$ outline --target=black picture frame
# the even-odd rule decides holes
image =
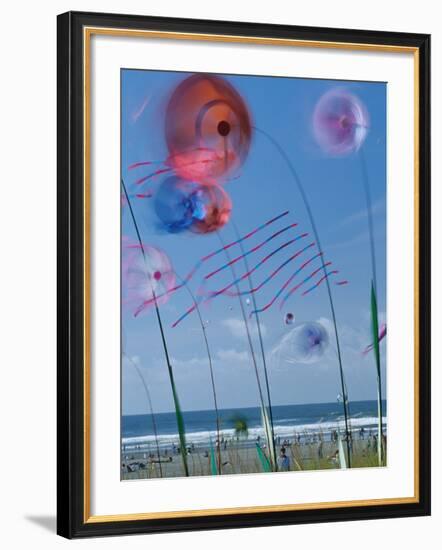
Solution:
[[[215,21],[94,13],[70,12],[58,16],[57,62],[58,202],[58,261],[57,311],[58,315],[57,390],[57,450],[58,458],[57,477],[57,533],[68,538],[131,534],[280,525],[430,515],[430,250],[431,246],[430,223],[430,35],[417,34]],[[84,272],[84,95],[84,51],[83,30],[87,26],[159,31],[289,39],[356,44],[385,45],[414,48],[419,61],[418,85],[419,89],[418,115],[419,169],[418,229],[419,251],[418,262],[419,284],[418,290],[419,372],[418,376],[419,398],[418,420],[419,438],[418,499],[413,503],[342,507],[302,510],[151,519],[100,521],[88,522],[85,514],[84,407],[86,398],[84,380]]]

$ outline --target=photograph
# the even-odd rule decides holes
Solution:
[[[372,0],[364,11],[347,0],[306,2],[223,2],[166,0],[159,3],[128,0],[37,2],[6,3],[2,32],[3,72],[1,127],[3,139],[3,310],[2,429],[2,538],[6,549],[59,550],[77,539],[82,549],[159,547],[204,550],[355,549],[433,549],[442,525],[441,428],[442,349],[431,342],[440,327],[438,303],[442,303],[442,216],[436,215],[442,202],[442,135],[438,99],[442,94],[442,28],[437,4],[402,5]]]
[[[58,17],[58,345],[57,402],[58,534],[67,538],[282,525],[427,515],[430,511],[430,162],[430,35],[346,28],[68,11]]]
[[[386,256],[387,150],[387,82],[149,70],[120,69],[121,107],[121,480],[293,472],[338,469],[388,467]]]

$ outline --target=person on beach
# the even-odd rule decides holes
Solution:
[[[279,471],[289,471],[290,465],[290,460],[288,456],[286,455],[286,451],[285,447],[281,447],[280,451],[280,455],[277,460],[278,466]]]
[[[378,439],[376,434],[374,434],[373,437],[373,448],[375,452],[377,451]]]
[[[319,460],[323,459],[323,442],[320,438],[317,450],[318,458]]]
[[[336,450],[336,451],[327,457],[327,460],[332,463],[336,465],[338,463],[339,459],[339,450]]]

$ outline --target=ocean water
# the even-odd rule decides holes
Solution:
[[[336,429],[344,430],[343,408],[341,403],[328,403],[276,406],[272,407],[275,437],[289,440],[298,435],[305,439],[320,431],[326,436]],[[215,441],[217,437],[216,426],[216,416],[214,410],[188,411],[183,412],[187,443],[200,447],[208,445],[210,441]],[[126,449],[149,448],[155,440],[151,415],[127,415],[122,417],[122,446]],[[251,442],[264,435],[261,419],[261,411],[259,407],[248,408],[224,409],[219,410],[221,437],[229,439],[235,436],[234,423],[236,418],[240,417],[248,423],[248,440]],[[377,426],[377,401],[359,401],[349,403],[351,431],[358,431],[363,427],[368,431]],[[175,412],[155,414],[155,418],[159,443],[163,448],[178,443],[178,436]],[[383,401],[383,424],[386,425],[386,402]]]

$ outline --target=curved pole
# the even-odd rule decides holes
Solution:
[[[176,275],[188,292],[194,304],[200,324],[202,331],[206,349],[208,358],[214,405],[216,417],[216,424],[218,445],[217,454],[219,475],[221,475],[221,469],[222,465],[221,460],[221,452],[220,429],[220,423],[215,382],[213,364],[205,326],[203,321],[198,303],[192,291],[185,281],[175,272]]]
[[[172,366],[171,364],[168,350],[163,326],[156,295],[152,287],[152,294],[154,302],[156,314],[168,371],[172,391],[176,414],[179,433],[181,452],[185,476],[188,477],[189,473],[186,455],[186,445],[184,431],[184,425],[175,384]],[[141,249],[142,254],[145,261],[147,260],[144,248],[136,219],[133,211],[131,202],[125,185],[122,178],[121,182],[130,212],[134,226]]]
[[[134,367],[139,377],[140,378],[146,394],[149,406],[152,422],[155,440],[157,450],[158,462],[160,471],[160,475],[162,478],[162,470],[160,452],[159,448],[158,435],[155,415],[153,411],[153,408],[150,393],[147,384],[143,375],[138,367],[134,361],[127,354],[123,352],[125,356]]]
[[[260,348],[263,365],[264,375],[269,411],[269,418],[272,442],[275,449],[275,442],[274,423],[270,389],[267,366],[260,320],[258,311],[256,314],[256,320],[258,332],[258,337],[260,344]],[[239,244],[241,252],[243,256],[244,263],[247,273],[250,272],[249,265],[242,242],[240,241]],[[256,312],[258,310],[254,291],[251,292],[253,307]],[[234,229],[237,239],[240,240],[239,232],[237,226],[232,219],[232,225]],[[253,288],[253,280],[250,273],[248,277],[249,287],[251,291]],[[275,470],[277,469],[277,463],[274,464]]]
[[[326,269],[325,262],[316,225],[311,208],[304,189],[300,179],[289,158],[283,149],[275,139],[268,133],[256,127],[252,128],[266,137],[277,150],[286,164],[295,182],[304,204],[314,234],[318,249],[321,254],[321,265],[325,275]],[[341,351],[334,304],[331,291],[330,283],[327,276],[325,280],[334,329],[338,358],[341,386],[343,396],[345,393],[345,382],[342,361]],[[351,468],[351,452],[349,440],[348,417],[348,405],[345,399],[343,403],[344,413],[347,445],[348,463]]]

